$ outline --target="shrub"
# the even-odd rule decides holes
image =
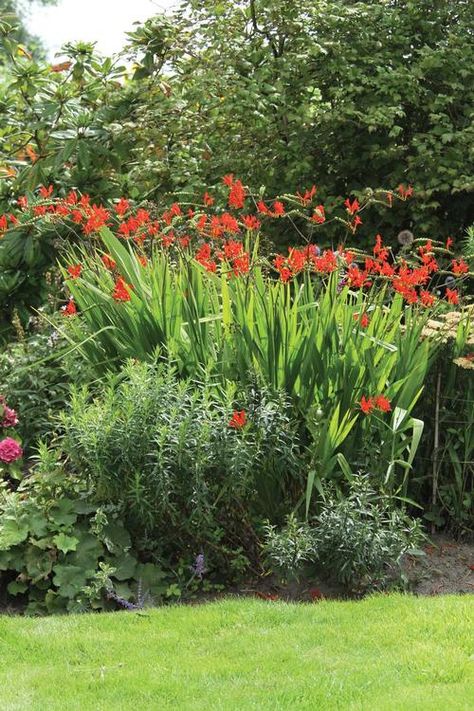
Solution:
[[[111,379],[103,385],[101,397],[90,403],[87,388],[73,393],[70,411],[63,417],[64,435],[63,446],[75,469],[91,483],[100,502],[111,502],[120,506],[125,521],[139,545],[153,541],[158,554],[167,559],[192,555],[204,551],[208,560],[222,571],[228,571],[231,561],[243,551],[250,556],[255,555],[256,538],[252,526],[253,516],[260,514],[276,515],[283,504],[285,493],[300,471],[297,433],[284,396],[272,396],[267,390],[237,391],[235,387],[222,391],[211,383],[177,379],[176,373],[168,368],[129,362],[117,382]]]
[[[380,496],[373,488],[369,477],[358,475],[351,481],[351,488],[347,495],[342,495],[334,489],[327,489],[318,514],[309,524],[298,524],[292,516],[288,518],[286,526],[279,532],[273,527],[267,528],[266,552],[273,564],[294,573],[306,562],[313,562],[327,575],[355,591],[361,591],[374,587],[384,587],[391,580],[396,579],[396,573],[403,555],[418,546],[422,538],[420,523],[408,517],[403,511],[393,508],[393,503]]]

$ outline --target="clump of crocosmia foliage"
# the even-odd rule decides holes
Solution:
[[[172,369],[130,361],[124,368],[118,385],[112,378],[103,385],[101,395],[92,402],[86,388],[73,393],[70,411],[63,417],[64,435],[63,447],[73,466],[90,482],[99,501],[112,502],[122,508],[125,522],[137,542],[154,540],[157,554],[166,558],[196,554],[198,550],[206,551],[206,566],[226,577],[233,559],[243,553],[250,559],[258,557],[258,543],[253,524],[254,517],[275,516],[285,504],[285,494],[291,481],[302,469],[298,435],[285,397],[257,387],[242,392],[232,385],[226,391],[208,382],[180,379]]]

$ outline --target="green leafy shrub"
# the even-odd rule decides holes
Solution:
[[[102,385],[102,394],[91,403],[87,388],[73,392],[70,411],[63,416],[64,438],[62,445],[73,466],[94,487],[99,502],[111,502],[120,506],[124,520],[137,541],[152,540],[159,554],[166,559],[195,554],[203,550],[214,565],[219,561],[220,571],[228,570],[231,558],[242,550],[252,556],[256,543],[251,520],[257,514],[277,515],[285,500],[286,492],[300,472],[297,431],[290,417],[288,404],[282,395],[273,396],[264,390],[239,391],[233,386],[221,391],[211,383],[178,379],[173,369],[129,361],[117,383],[112,379]]]
[[[113,506],[100,507],[92,501],[90,489],[83,480],[66,474],[57,454],[41,446],[39,463],[32,474],[24,479],[16,490],[4,482],[0,485],[0,579],[8,600],[13,599],[30,614],[109,608],[117,606],[128,607],[142,603],[145,591],[155,603],[165,597],[169,586],[163,569],[151,562],[141,563],[132,547],[130,536]]]
[[[305,562],[312,562],[328,576],[355,591],[362,591],[374,587],[383,587],[391,580],[396,579],[396,573],[403,555],[418,546],[422,538],[422,530],[418,521],[411,519],[401,510],[394,508],[392,502],[380,496],[370,482],[370,477],[359,475],[352,479],[350,491],[345,496],[333,489],[327,490],[318,515],[309,523],[298,524],[292,517],[288,518],[286,526],[278,532],[274,527],[267,528],[266,553],[275,566],[295,573]]]

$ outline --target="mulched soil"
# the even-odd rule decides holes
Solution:
[[[407,557],[403,567],[410,583],[410,589],[417,595],[435,595],[461,593],[474,593],[474,542],[460,542],[454,541],[444,536],[433,536],[432,544],[424,547],[425,557]]]

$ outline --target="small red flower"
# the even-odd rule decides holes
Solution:
[[[370,322],[368,315],[364,312],[360,317],[360,313],[355,313],[353,317],[355,321],[359,321],[360,326],[363,328],[367,328]]]
[[[104,265],[107,269],[112,270],[116,268],[116,262],[110,255],[106,254],[105,254],[101,256],[101,260]]]
[[[68,302],[67,305],[63,306],[61,310],[64,316],[70,317],[76,314],[77,310],[73,297],[71,297]]]
[[[280,201],[275,201],[273,204],[273,209],[272,216],[275,217],[279,217],[284,215],[285,213],[285,209],[283,203]]]
[[[356,199],[352,202],[347,198],[344,203],[344,207],[345,206],[348,213],[348,214],[353,215],[359,211],[360,207],[358,200]]]
[[[78,278],[81,274],[82,270],[82,266],[80,263],[76,265],[70,265],[67,267],[67,271],[71,278],[74,279]]]
[[[446,288],[446,298],[450,304],[456,305],[459,304],[459,295],[457,290],[453,290],[448,288]]]
[[[305,207],[311,202],[317,191],[316,187],[314,184],[310,189],[306,189],[303,195],[298,192],[296,194],[301,204]]]
[[[462,259],[458,259],[460,260],[452,260],[452,270],[455,275],[459,276],[467,273],[469,270],[468,264]]]
[[[406,186],[402,184],[400,184],[397,189],[397,191],[402,199],[406,200],[407,199],[413,195],[413,187],[409,185],[408,187],[404,187]]]
[[[420,293],[420,300],[422,305],[428,307],[430,307],[434,305],[436,299],[434,295],[426,290],[422,290]]]
[[[325,222],[326,218],[325,213],[325,209],[323,205],[318,205],[314,210],[314,214],[312,215],[311,220],[318,224],[321,224]]]
[[[374,408],[374,402],[372,398],[367,398],[363,395],[359,404],[361,411],[366,415],[370,414]]]
[[[130,203],[125,198],[121,197],[118,203],[116,204],[115,209],[117,214],[121,217],[123,217],[125,213],[129,210],[130,206]]]
[[[131,300],[130,291],[131,287],[126,283],[122,277],[119,277],[116,282],[112,295],[115,301],[126,302]]]
[[[44,199],[45,199],[49,198],[52,194],[53,190],[53,185],[49,185],[47,188],[44,186],[40,186],[39,191],[40,197]]]
[[[243,410],[240,411],[236,410],[233,413],[231,418],[228,424],[229,427],[235,429],[241,429],[246,426],[247,421],[246,412]]]
[[[383,395],[377,395],[374,400],[374,407],[382,412],[386,413],[391,411],[391,404],[389,399]]]
[[[450,237],[448,237],[446,241],[446,246],[445,244],[447,251],[448,249],[449,251],[453,244],[453,239]]]
[[[212,206],[214,202],[214,198],[206,191],[203,196],[203,201],[205,206]]]
[[[234,208],[239,209],[243,208],[244,206],[246,195],[243,185],[240,180],[236,180],[231,186],[229,194],[228,202],[229,206]]]
[[[261,224],[259,220],[253,215],[245,215],[242,219],[243,222],[245,226],[248,230],[254,231],[258,231],[260,228]]]

